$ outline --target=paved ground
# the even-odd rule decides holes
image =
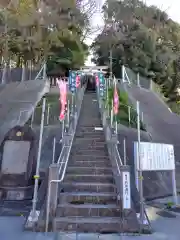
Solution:
[[[95,234],[79,234],[71,233],[73,234],[51,233],[46,234],[44,233],[39,233],[23,232],[22,227],[25,219],[22,217],[17,217],[11,218],[10,222],[9,219],[10,218],[0,217],[0,239],[7,240],[33,240],[31,239],[38,240],[132,240],[171,240],[179,240],[180,232],[179,224],[180,218],[178,215],[176,218],[165,218],[158,215],[157,212],[160,210],[149,206],[147,211],[150,218],[154,233],[150,235],[142,235],[126,236],[128,235],[121,236],[114,234],[99,235]]]

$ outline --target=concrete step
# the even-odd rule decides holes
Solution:
[[[53,232],[62,231],[80,232],[93,233],[111,233],[137,232],[137,228],[135,228],[135,229],[130,226],[128,226],[127,222],[122,220],[120,217],[116,218],[109,217],[93,217],[89,218],[81,217],[56,217],[53,221]]]
[[[81,119],[80,120],[78,127],[87,127],[91,128],[90,127],[94,130],[93,128],[98,127],[102,127],[102,122],[101,124],[100,119],[97,118],[99,117],[94,116],[96,117],[92,116],[94,117],[89,116],[85,116],[87,117],[84,117]]]
[[[101,204],[97,204],[91,203],[93,204],[59,204],[57,208],[56,216],[61,217],[70,217],[74,216],[81,217],[120,217],[122,214],[121,209],[116,206],[118,205],[114,204],[107,204],[109,205]]]
[[[98,161],[94,160],[92,161],[88,160],[90,161],[86,160],[87,161],[78,160],[80,161],[71,159],[70,160],[68,164],[68,168],[69,166],[74,167],[102,167],[100,168],[107,167],[112,167],[111,164],[111,162],[109,161],[102,161],[96,160]],[[77,159],[79,159],[78,156]]]
[[[100,132],[85,132],[87,133],[80,131],[77,130],[75,136],[75,137],[80,138],[78,137],[91,138],[99,138],[97,137],[102,138],[102,136],[103,132],[99,131]]]
[[[65,182],[61,184],[64,191],[65,192],[77,191],[92,192],[116,192],[116,186],[114,184],[110,183],[102,183],[96,182],[91,183],[91,182],[86,183],[78,182],[80,183],[74,182]]]
[[[98,143],[94,141],[95,142],[91,141],[93,142],[82,141],[82,142],[75,143],[77,142],[75,142],[72,147],[72,150],[74,150],[78,151],[79,149],[84,151],[85,150],[89,150],[93,151],[94,150],[107,152],[107,145],[104,143]]]
[[[92,173],[88,175],[89,174],[66,174],[64,181],[80,182],[81,184],[81,182],[86,183],[90,182],[93,183],[99,182],[106,183],[114,183],[114,179],[111,173],[111,175],[99,175],[99,174],[97,175],[92,172]]]
[[[74,151],[72,151],[70,155],[70,157],[69,162],[80,161],[88,162],[90,161],[94,162],[92,161],[98,161],[96,162],[101,161],[108,162],[110,163],[109,157],[105,154],[101,156],[99,154],[98,156],[92,155],[92,152],[90,151],[87,153],[83,155],[82,154],[78,154]]]
[[[82,133],[86,136],[90,136],[88,135],[92,136],[90,135],[99,136],[103,134],[104,135],[103,129],[101,130],[95,131],[97,130],[91,129],[93,130],[88,130],[88,128],[86,129],[79,128],[79,130],[77,127],[77,133]],[[101,128],[103,127],[98,127]]]
[[[74,149],[72,148],[72,152],[75,152],[76,155],[87,155],[96,156],[100,156],[105,157],[103,156],[108,156],[108,152],[106,148],[106,151],[104,150],[88,149],[81,149],[81,146],[78,150],[78,148],[74,151],[73,151]]]
[[[102,145],[106,144],[104,138],[104,136],[100,137],[94,138],[89,137],[91,138],[87,137],[85,138],[83,137],[75,138],[73,144],[76,144],[74,145],[83,143],[86,144],[90,144],[94,145],[95,144],[99,145],[103,144]]]
[[[103,167],[105,168],[97,167],[85,167],[81,166],[83,167],[68,167],[66,173],[67,174],[81,174],[79,173],[86,174],[91,174],[93,173],[97,175],[99,174],[100,175],[106,174],[111,175],[113,175],[112,170],[111,168],[107,168]]]
[[[97,124],[99,125],[93,124],[95,123],[91,121],[94,120],[97,122],[97,118],[91,118],[89,122],[92,122],[92,126],[85,125],[81,125],[79,124],[77,129],[81,130],[83,132],[98,132],[101,130],[96,130],[96,128],[102,128],[102,124]],[[98,121],[99,123],[99,118]]]
[[[83,203],[84,204],[92,203],[93,202],[95,204],[112,204],[116,203],[117,195],[116,193],[108,192],[100,193],[102,192],[73,192],[75,191],[71,192],[60,193],[60,200],[62,200],[61,203],[81,204]]]

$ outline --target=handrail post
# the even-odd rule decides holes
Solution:
[[[59,179],[59,165],[57,164],[51,164],[49,167],[48,186],[49,184],[48,189],[49,187],[51,191],[49,192],[48,190],[48,194],[50,194],[50,196],[47,196],[47,200],[49,197],[50,203],[50,215],[53,216],[55,215],[57,206],[58,194],[58,182],[54,182],[53,180],[55,180],[55,181]],[[51,184],[51,189],[50,187]]]

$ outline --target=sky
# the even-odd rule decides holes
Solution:
[[[171,18],[175,21],[179,22],[180,24],[180,0],[145,0],[142,2],[146,2],[147,5],[154,5],[161,9],[161,10],[166,12],[169,16]],[[99,10],[94,14],[92,20],[92,26],[94,29],[100,29],[103,24],[102,16]],[[97,30],[96,30],[94,34],[92,34],[90,38],[89,36],[86,40],[87,44],[90,45],[93,41],[93,39],[97,36],[99,31]],[[92,56],[89,56],[88,61],[87,59],[86,65],[92,65],[91,60]],[[100,2],[98,8],[100,8],[103,4],[106,1],[104,0],[98,0],[96,1]]]

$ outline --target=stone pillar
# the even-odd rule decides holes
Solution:
[[[50,215],[53,216],[55,215],[57,206],[58,196],[58,187],[59,183],[57,182],[53,182],[51,183],[50,200]],[[50,182],[53,180],[59,180],[59,165],[57,164],[51,164],[49,168],[48,185],[49,187]]]

